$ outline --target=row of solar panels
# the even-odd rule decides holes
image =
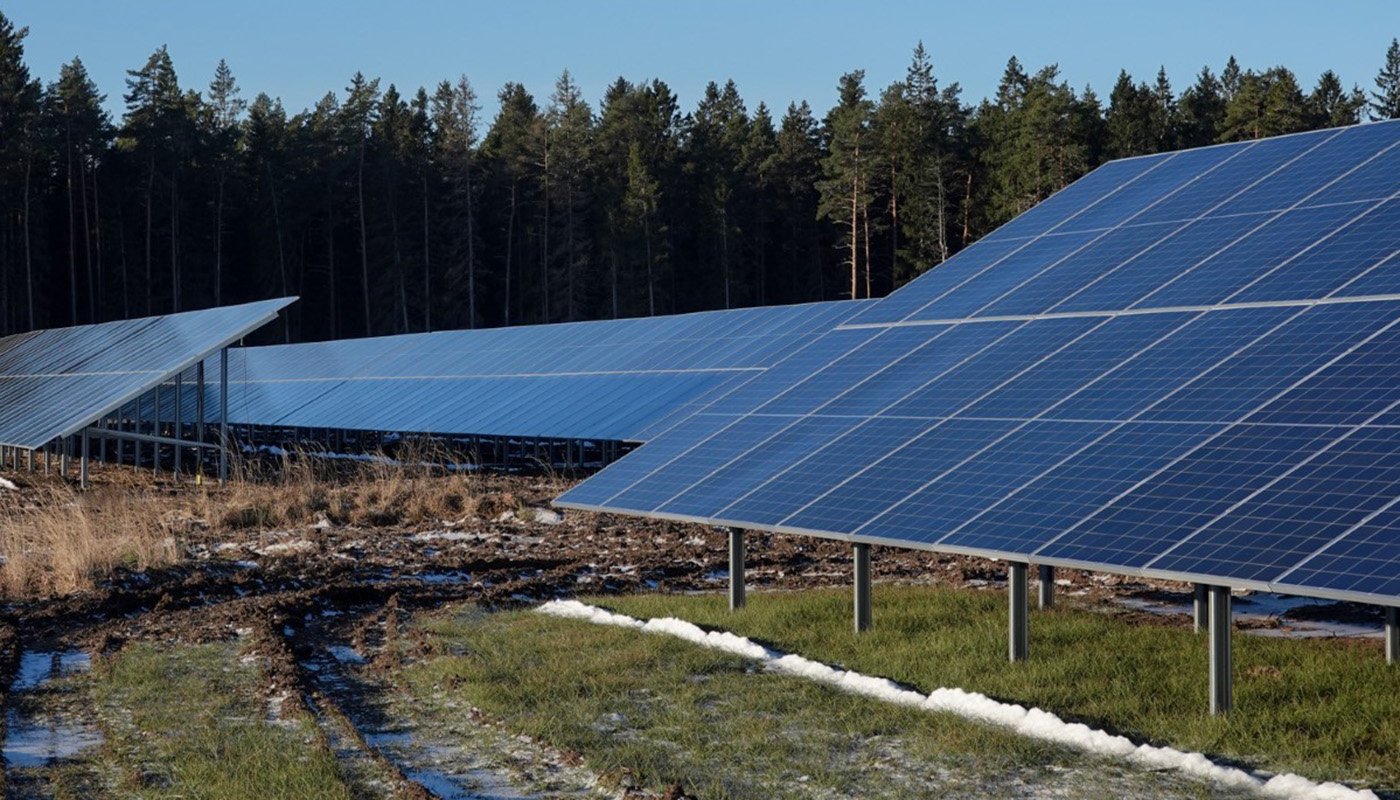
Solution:
[[[1382,123],[1110,163],[766,371],[714,398],[696,414],[560,498],[560,505],[1308,594],[1400,605],[1400,165],[1400,123]]]
[[[316,343],[230,349],[229,422],[236,424],[309,428],[628,441],[644,441],[688,415],[699,404],[750,378],[830,329],[871,301],[839,301],[798,305],[727,310],[659,317],[417,334]],[[181,417],[192,422],[197,411],[195,375],[191,369],[182,376]],[[174,382],[165,382],[159,418],[175,418]],[[206,419],[218,418],[217,390],[206,384]],[[141,417],[153,419],[156,398],[153,392],[142,399]],[[217,375],[217,365],[210,361],[205,376]]]

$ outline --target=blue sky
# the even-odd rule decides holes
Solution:
[[[1089,83],[1105,97],[1120,67],[1146,80],[1163,64],[1180,90],[1204,64],[1219,68],[1232,52],[1245,67],[1289,66],[1308,87],[1325,68],[1336,69],[1345,83],[1370,88],[1391,37],[1400,36],[1400,1],[1233,0],[1156,2],[887,2],[863,4],[817,0],[798,2],[712,0],[708,2],[426,2],[372,3],[347,0],[211,1],[5,0],[3,12],[30,31],[26,59],[37,76],[51,81],[59,64],[79,54],[115,109],[119,109],[125,70],[140,66],[155,47],[167,43],[183,85],[204,89],[220,56],[228,60],[248,99],[259,90],[281,98],[293,112],[309,105],[331,88],[340,92],[357,69],[409,91],[466,73],[476,87],[488,115],[494,112],[494,93],[508,80],[521,81],[543,101],[561,70],[569,68],[595,106],[604,87],[616,77],[664,79],[679,93],[683,108],[691,109],[707,81],[734,78],[751,110],[760,100],[779,110],[795,99],[809,99],[820,114],[834,101],[836,79],[846,70],[864,68],[873,92],[902,76],[916,41],[925,41],[942,82],[959,81],[969,101],[993,92],[1007,58],[1014,54],[1031,68],[1054,62],[1077,88]]]

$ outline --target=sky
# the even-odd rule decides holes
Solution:
[[[872,95],[903,76],[915,44],[924,41],[941,83],[959,82],[969,103],[993,93],[1009,56],[1015,55],[1031,70],[1053,62],[1076,89],[1091,84],[1105,100],[1120,68],[1149,81],[1163,65],[1179,92],[1205,64],[1217,72],[1232,53],[1246,69],[1288,65],[1309,89],[1323,70],[1334,69],[1346,84],[1370,89],[1392,37],[1400,36],[1400,3],[1395,0],[1234,0],[1151,2],[1084,0],[979,2],[710,0],[703,2],[616,0],[373,3],[356,0],[244,0],[228,4],[199,0],[2,0],[0,9],[18,25],[30,28],[25,58],[35,76],[51,82],[60,64],[80,55],[115,115],[120,112],[125,75],[161,44],[167,44],[183,86],[205,89],[220,58],[228,60],[247,100],[260,91],[281,98],[290,112],[309,107],[329,89],[340,94],[357,69],[406,93],[466,74],[478,91],[486,117],[495,113],[495,94],[506,81],[521,81],[544,104],[560,72],[568,68],[594,107],[606,86],[620,75],[632,80],[661,78],[678,93],[684,111],[693,108],[708,81],[734,80],[751,111],[762,100],[779,115],[790,101],[807,99],[819,115],[834,104],[836,81],[843,72],[864,68]]]

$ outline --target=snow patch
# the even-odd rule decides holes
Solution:
[[[14,483],[8,479],[0,477],[0,490],[13,491],[18,491],[19,487]]]
[[[1202,754],[1143,744],[1078,723],[1070,723],[1042,709],[1000,702],[981,694],[956,688],[939,688],[927,694],[904,688],[890,680],[841,669],[796,655],[779,653],[733,633],[703,630],[692,623],[674,618],[657,618],[644,621],[572,600],[554,600],[537,607],[541,614],[673,636],[701,645],[757,661],[772,671],[817,681],[847,692],[907,707],[949,714],[1002,727],[1031,738],[1123,760],[1146,769],[1168,769],[1270,797],[1315,800],[1379,800],[1375,792],[1354,789],[1334,782],[1317,783],[1296,774],[1266,775],[1217,764]]]

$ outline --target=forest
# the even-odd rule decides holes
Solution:
[[[1089,87],[1076,91],[1052,65],[1034,68],[1010,58],[994,96],[974,101],[938,78],[924,45],[915,46],[905,77],[880,90],[855,69],[835,81],[835,104],[823,112],[800,100],[781,110],[747,106],[733,81],[710,83],[694,108],[685,109],[665,81],[616,79],[593,105],[565,71],[545,98],[514,82],[500,88],[495,119],[483,119],[477,91],[465,76],[408,91],[359,73],[310,108],[290,111],[265,92],[247,96],[223,61],[206,84],[182,83],[164,45],[127,75],[119,120],[105,110],[106,96],[75,57],[48,86],[33,78],[24,57],[25,28],[0,13],[0,335],[296,294],[303,298],[265,340],[294,341],[671,313],[708,309],[885,295],[1108,159],[1400,116],[1400,42],[1392,42],[1371,88],[1348,87],[1330,70],[1309,87],[1287,68],[1245,69],[1231,56],[1218,71],[1205,67],[1179,92],[1163,69],[1150,81],[1121,72],[1105,100]]]

